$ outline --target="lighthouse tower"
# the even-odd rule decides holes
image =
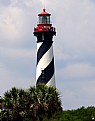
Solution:
[[[36,73],[36,84],[44,83],[45,84],[48,86],[54,86],[55,88],[55,81],[54,66],[54,62],[53,47],[53,36],[57,34],[56,33],[55,26],[54,28],[50,22],[50,16],[52,15],[45,11],[47,10],[43,9],[43,10],[39,15],[38,13],[39,21],[36,28],[34,28],[34,36],[38,37],[37,38],[37,58]]]

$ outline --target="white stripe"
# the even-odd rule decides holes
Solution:
[[[52,86],[52,87],[56,87],[55,84],[55,75],[52,76],[52,77],[46,85],[49,87]]]
[[[41,71],[47,67],[49,65],[53,58],[53,46],[51,46],[51,47],[42,57],[39,62],[37,66],[36,79],[37,80],[41,74]]]
[[[37,51],[38,51],[40,47],[43,43],[44,42],[40,42],[38,43],[37,44]]]

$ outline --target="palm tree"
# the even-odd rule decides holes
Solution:
[[[4,101],[5,103],[4,108],[9,109],[13,108],[12,107],[11,102],[10,98],[11,100],[11,93],[7,91],[6,93],[5,91],[4,97]]]
[[[12,92],[8,91],[4,94],[3,102],[3,106],[2,115],[2,119],[5,120],[9,120],[10,116],[9,117],[10,112],[12,109],[13,105],[12,104],[11,97],[11,93]]]
[[[19,114],[21,109],[19,108],[22,108],[18,105],[20,104],[19,101],[19,89],[18,89],[14,87],[12,89],[6,92],[5,91],[4,97],[4,101],[5,103],[4,108],[6,112],[6,114],[7,120],[11,120],[16,121],[17,120],[18,121],[20,117],[20,115]]]
[[[8,91],[4,94],[4,99],[3,101],[5,112],[3,116],[4,118],[6,117],[5,121],[6,120],[17,121],[23,121],[23,119],[29,119],[35,121],[39,120],[40,121],[44,121],[42,120],[46,117],[51,118],[53,114],[57,112],[62,111],[61,102],[59,94],[56,88],[50,87],[45,86],[47,85],[40,84],[35,87],[31,87],[27,90],[19,89],[15,88],[15,87]]]
[[[30,95],[32,95],[33,99],[34,99],[31,104],[30,109],[31,111],[32,109],[32,115],[34,111],[34,114],[36,118],[38,117],[40,121],[42,121],[46,115],[47,116],[49,117],[47,118],[51,118],[52,114],[57,112],[62,111],[61,102],[59,95],[59,94],[56,90],[56,88],[52,87],[48,87],[42,84],[40,85],[35,86],[37,87],[31,88],[30,89]]]

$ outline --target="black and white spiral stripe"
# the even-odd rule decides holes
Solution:
[[[50,40],[48,41],[38,41],[37,44],[37,61],[36,74],[36,78],[37,84],[42,83],[46,84],[48,86],[55,86],[55,82],[54,69],[54,60],[53,51],[53,47],[52,43],[53,45],[52,39],[50,42]],[[42,77],[43,75],[42,76],[42,71],[44,71],[44,78]]]

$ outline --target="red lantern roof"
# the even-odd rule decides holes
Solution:
[[[49,13],[45,11],[45,9],[42,10],[44,11],[39,14],[38,15],[38,16],[49,15],[50,17],[51,13],[50,15]]]

